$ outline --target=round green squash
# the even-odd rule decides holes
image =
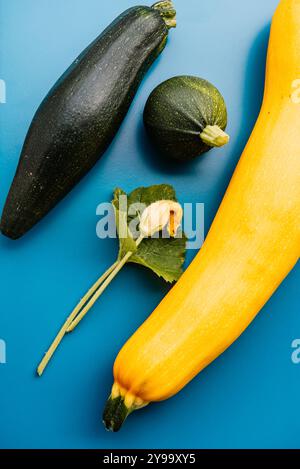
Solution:
[[[174,159],[184,161],[192,159],[215,147],[219,147],[228,143],[229,137],[224,131],[227,125],[227,111],[225,101],[218,89],[206,80],[191,76],[178,76],[165,81],[154,90],[149,97],[144,110],[144,122],[148,135],[161,154]]]

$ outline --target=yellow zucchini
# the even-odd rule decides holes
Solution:
[[[281,0],[273,19],[268,54],[264,100],[258,120],[242,156],[202,249],[178,282],[153,313],[124,346],[115,361],[114,370],[115,383],[104,413],[104,422],[107,428],[116,432],[130,412],[151,402],[167,399],[179,391],[198,373],[208,365],[238,338],[261,309],[296,263],[300,253],[300,0]]]

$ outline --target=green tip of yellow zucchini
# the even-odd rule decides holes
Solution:
[[[148,402],[143,401],[141,398],[136,396],[129,392],[124,390],[118,383],[114,383],[111,394],[106,404],[103,415],[103,422],[105,427],[108,431],[117,432],[119,431],[129,414],[136,410],[140,409],[148,405]]]
[[[122,426],[125,421],[127,417],[133,409],[128,408],[125,404],[125,397],[119,396],[115,398],[110,397],[107,402],[104,410],[103,417],[103,422],[106,430],[113,432],[118,432]]]

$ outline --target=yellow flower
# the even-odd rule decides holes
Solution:
[[[168,200],[163,200],[154,203],[150,205],[146,208],[142,214],[140,222],[140,231],[142,236],[147,237],[151,237],[156,233],[162,230],[166,227],[171,237],[175,236],[180,225],[182,220],[183,215],[183,211],[181,205],[176,202]]]

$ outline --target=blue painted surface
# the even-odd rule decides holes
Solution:
[[[0,448],[186,448],[299,447],[299,405],[300,367],[291,362],[291,342],[300,336],[298,293],[300,274],[299,266],[293,271],[248,330],[232,347],[173,399],[154,405],[131,417],[122,432],[113,435],[105,432],[99,419],[111,385],[113,361],[120,347],[154,308],[167,291],[167,286],[146,271],[130,265],[121,273],[77,332],[67,338],[43,378],[36,379],[35,367],[57,329],[80,296],[106,267],[114,261],[118,243],[113,240],[99,240],[96,236],[96,206],[101,202],[110,200],[112,189],[118,185],[128,191],[140,185],[167,182],[174,184],[182,202],[205,202],[206,229],[208,229],[259,111],[263,88],[265,59],[270,21],[278,0],[242,2],[235,0],[201,2],[197,0],[176,0],[178,15],[178,29],[171,32],[169,43],[164,53],[148,74],[114,143],[95,169],[78,186],[36,229],[16,243],[0,237],[1,287],[0,318],[0,338],[6,342],[6,364],[0,366]],[[35,110],[50,87],[81,50],[123,9],[135,4],[135,0],[63,0],[0,0],[0,78],[6,81],[7,104],[0,104],[0,205],[1,210],[16,167],[23,140]],[[178,170],[159,161],[147,143],[141,123],[143,106],[151,90],[163,80],[177,74],[195,74],[210,80],[222,91],[228,105],[230,145]]]

